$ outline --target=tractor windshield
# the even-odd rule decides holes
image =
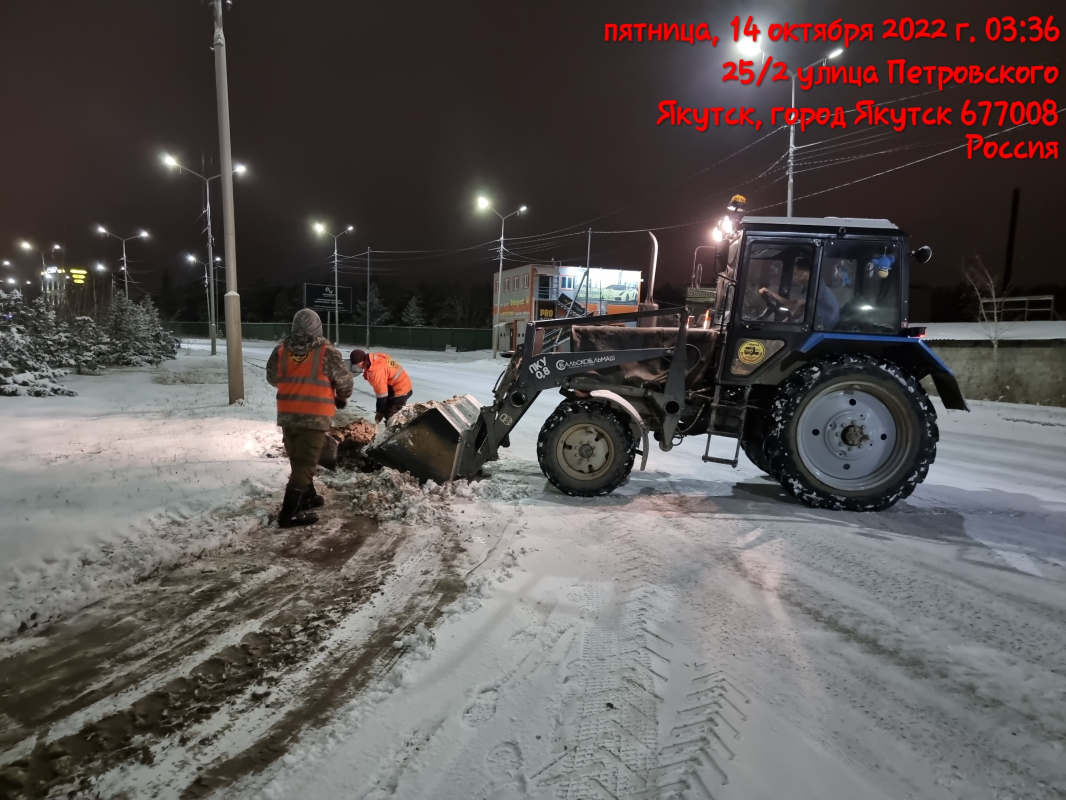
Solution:
[[[794,243],[763,242],[755,240],[750,244],[744,281],[742,320],[749,321],[802,322],[805,316],[809,281],[814,258],[814,246],[808,242]]]
[[[835,240],[826,243],[823,253],[820,283],[828,289],[819,293],[815,322],[815,330],[888,334],[898,334],[900,325],[900,243],[883,240]]]

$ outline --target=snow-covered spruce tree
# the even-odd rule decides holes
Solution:
[[[426,315],[421,303],[418,295],[414,294],[410,299],[403,311],[401,315],[401,321],[403,325],[411,327],[420,327],[426,325]]]
[[[19,291],[7,293],[0,290],[0,396],[41,396],[58,395],[75,396],[75,392],[56,382],[76,361],[70,349],[71,340],[69,326],[56,320],[55,313],[40,300],[28,305]]]
[[[105,363],[114,366],[142,366],[148,364],[156,365],[162,361],[176,357],[178,341],[173,335],[163,329],[157,311],[147,297],[140,303],[135,303],[122,295],[116,295],[112,299],[104,326],[107,342]]]
[[[137,305],[121,296],[114,298],[103,330],[89,317],[77,317],[70,323],[60,319],[54,310],[41,298],[28,303],[18,291],[7,293],[0,291],[0,395],[12,396],[21,395],[39,396],[58,395],[75,396],[75,392],[55,381],[71,370],[84,374],[98,374],[102,366],[136,366],[159,363],[176,355],[177,339],[162,327],[158,313],[148,300]]]

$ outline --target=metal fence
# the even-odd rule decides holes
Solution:
[[[370,326],[370,343],[366,341],[366,326],[341,324],[340,329],[340,342],[345,345],[369,347],[411,349],[444,351],[448,346],[460,351],[492,349],[491,329],[384,326]],[[245,340],[278,341],[290,332],[290,323],[247,323],[242,323],[242,335]],[[164,322],[164,327],[179,337],[190,338],[208,338],[208,326],[206,322]],[[224,339],[224,326],[219,326],[219,337]]]
[[[1054,309],[1054,295],[1040,295],[981,299],[982,313],[990,320],[1007,321],[1056,320],[1056,315]]]

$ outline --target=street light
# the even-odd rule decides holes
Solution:
[[[506,220],[511,216],[519,215],[528,209],[525,205],[521,206],[514,212],[505,216],[496,211],[485,197],[479,196],[477,200],[478,209],[489,209],[501,219],[501,231],[499,251],[499,264],[496,309],[493,331],[493,358],[498,358],[498,343],[502,296],[502,272],[504,253],[504,228]]]
[[[788,178],[786,217],[793,217],[794,172],[795,140],[795,123],[790,127],[787,174]],[[766,56],[757,43],[745,38],[737,43],[737,50],[743,55],[753,57],[760,54]],[[839,48],[834,50],[826,56],[815,61],[803,68],[808,69],[818,64],[822,64],[843,54],[844,50]],[[795,108],[795,96],[797,72],[786,70],[791,80],[791,108]]]
[[[214,275],[214,265],[218,259],[213,258],[213,246],[212,221],[210,198],[210,182],[221,178],[221,174],[207,177],[181,164],[176,158],[169,154],[163,154],[162,159],[166,166],[190,173],[204,182],[205,190],[205,213],[207,224],[209,286],[208,312],[209,336],[211,344],[211,355],[217,355],[217,305]],[[244,165],[236,164],[233,168],[233,172],[242,174],[247,171]]]
[[[122,242],[122,271],[124,275],[124,294],[128,300],[128,265],[126,251],[126,242],[135,239],[145,239],[149,238],[149,233],[144,230],[133,236],[123,238],[107,230],[100,224],[97,229],[98,233],[115,238]]]
[[[333,234],[328,231],[322,223],[314,223],[314,230],[319,234],[325,234],[331,236],[334,240],[334,251],[333,255],[334,267],[335,290],[334,297],[334,314],[335,344],[339,344],[339,302],[338,257],[338,245],[337,243],[339,236],[352,232],[354,228],[351,224],[343,231],[337,234]],[[369,297],[368,295],[367,308],[367,317],[369,321],[370,313]]]

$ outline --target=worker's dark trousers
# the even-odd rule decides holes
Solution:
[[[384,405],[383,414],[386,420],[390,418],[403,408],[414,392],[396,396],[392,387],[389,387],[387,400]]]
[[[308,489],[312,484],[326,433],[324,430],[304,428],[283,428],[283,440],[285,449],[289,458],[291,473],[287,487],[302,490]]]

